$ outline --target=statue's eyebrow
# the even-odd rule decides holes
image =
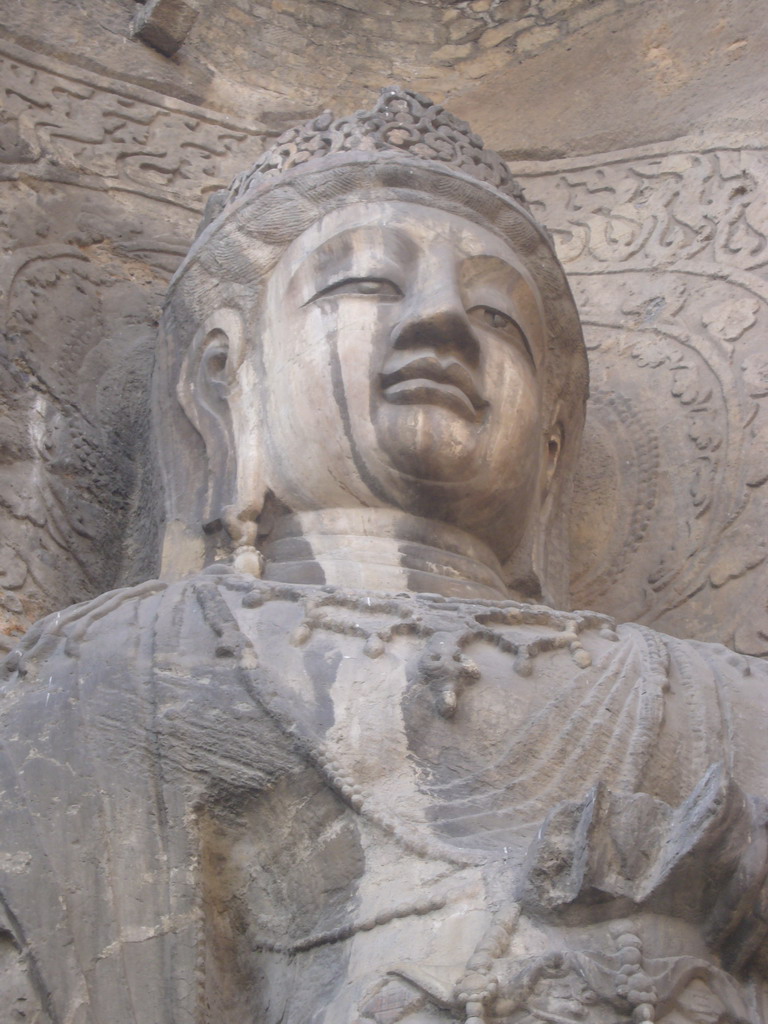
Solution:
[[[497,272],[510,273],[516,279],[524,279],[519,268],[502,257],[494,254],[477,253],[468,255],[463,259],[463,270],[465,275],[468,271],[470,276],[465,283],[470,284],[478,277],[489,272]]]
[[[360,224],[342,229],[322,242],[302,259],[292,278],[305,274],[308,270],[315,274],[324,274],[330,269],[343,269],[345,263],[352,269],[355,255],[361,254],[361,263],[368,259],[373,263],[379,258],[391,261],[394,265],[408,267],[418,254],[418,245],[407,233],[395,227],[376,224]]]

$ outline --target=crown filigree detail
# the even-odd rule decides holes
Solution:
[[[410,159],[444,164],[506,194],[527,208],[521,188],[498,153],[485,148],[482,139],[470,130],[469,125],[429,99],[413,91],[389,87],[383,90],[373,109],[337,119],[329,110],[305,123],[283,133],[252,167],[235,178],[219,209],[237,199],[263,181],[280,176],[288,170],[346,152],[398,154]]]

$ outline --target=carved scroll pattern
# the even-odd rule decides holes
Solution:
[[[91,73],[62,69],[62,73],[53,73],[38,66],[39,58],[24,55],[16,46],[12,57],[0,52],[0,109],[0,176],[37,173],[49,180],[74,180],[101,188],[113,184],[141,194],[183,203],[188,209],[200,210],[205,193],[225,185],[263,147],[263,137],[250,130],[229,127],[211,118],[209,114],[181,102],[169,109],[164,99],[139,89],[128,91]]]
[[[767,179],[768,149],[681,151],[670,144],[627,154],[516,169],[537,216],[552,229],[583,316],[592,367],[592,401],[574,511],[574,596],[577,603],[685,636],[724,641],[745,653],[768,654],[768,582],[765,577],[768,462],[768,354],[768,196],[758,186]]]

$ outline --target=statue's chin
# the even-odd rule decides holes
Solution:
[[[376,426],[376,434],[381,462],[413,482],[422,481],[426,484],[459,484],[475,478],[481,470],[483,458],[482,427],[446,404],[427,403],[404,405],[391,404],[380,410]]]

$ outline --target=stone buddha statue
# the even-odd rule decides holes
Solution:
[[[167,508],[161,577],[55,614],[39,623],[6,661],[2,702],[0,932],[6,1001],[23,1020],[59,1024],[574,1024],[764,1024],[766,1020],[767,846],[765,720],[767,667],[717,646],[681,641],[568,606],[567,516],[587,393],[587,360],[575,305],[546,231],[535,222],[506,166],[461,122],[417,94],[388,89],[371,111],[336,121],[328,114],[292,131],[209,205],[205,224],[170,287],[155,377],[155,436]]]

